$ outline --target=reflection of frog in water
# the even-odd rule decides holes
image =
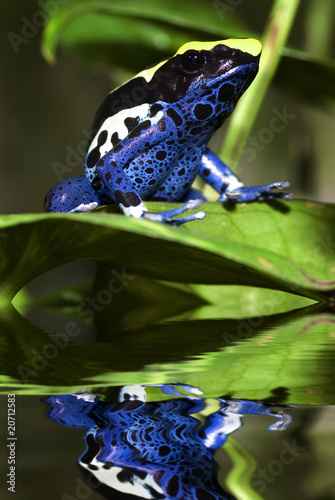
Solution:
[[[214,452],[225,443],[227,435],[241,426],[241,416],[248,413],[270,415],[277,418],[277,422],[270,427],[271,430],[280,430],[287,427],[291,419],[287,413],[272,414],[270,405],[241,400],[229,401],[218,399],[217,404],[218,409],[206,417],[203,424],[195,415],[206,409],[206,400],[196,396],[189,396],[154,402],[146,402],[144,386],[128,386],[121,390],[118,403],[101,402],[94,394],[72,394],[48,397],[44,400],[48,404],[47,416],[56,423],[67,427],[88,429],[85,439],[87,448],[79,461],[80,465],[92,473],[102,484],[123,492],[151,499],[200,500],[226,500],[234,498],[222,490],[216,480],[215,469],[217,465],[213,457]],[[165,393],[182,396],[174,387],[167,385],[159,386]],[[190,386],[176,384],[193,393],[200,395],[201,391]]]

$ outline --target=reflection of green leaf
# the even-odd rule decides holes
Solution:
[[[202,299],[207,301],[208,305],[196,309],[191,315],[191,319],[220,319],[227,318],[232,319],[261,316],[267,316],[306,307],[312,304],[313,301],[304,297],[298,296],[275,290],[264,289],[252,287],[213,285],[193,285],[192,288]]]
[[[107,338],[123,330],[138,329],[150,324],[180,315],[190,317],[192,311],[208,304],[202,293],[198,294],[193,291],[190,285],[186,285],[171,283],[164,283],[138,276],[127,283],[121,294],[114,294],[108,291],[108,283],[112,276],[110,266],[100,265],[98,269],[98,274],[94,288],[91,282],[82,283],[37,298],[27,297],[21,297],[21,292],[14,298],[13,305],[22,315],[28,310],[42,307],[77,321],[95,325],[99,330],[106,331]],[[303,307],[311,302],[307,299],[296,296],[296,307]],[[92,308],[89,304],[93,299],[97,299],[99,304],[97,314],[92,314]],[[104,295],[102,299],[103,308],[99,300],[101,290]],[[107,327],[112,324],[112,330]]]
[[[89,214],[36,214],[0,216],[0,230],[4,236],[0,246],[0,272],[2,300],[11,300],[24,285],[43,272],[75,259],[84,259],[107,263],[117,269],[124,268],[126,272],[169,281],[214,284],[236,284],[269,288],[290,292],[325,302],[329,293],[335,288],[334,269],[334,227],[335,205],[318,205],[302,201],[288,203],[263,204],[259,203],[235,206],[210,203],[205,205],[207,220],[193,222],[186,227],[176,228],[143,220],[137,220],[120,215],[99,211]],[[167,207],[163,204],[148,203],[148,209],[160,211]],[[115,212],[115,207],[110,207],[108,211]]]
[[[109,386],[149,383],[170,383],[179,382],[201,387],[207,397],[218,397],[223,395],[251,399],[273,398],[277,402],[304,404],[327,403],[333,404],[335,400],[333,361],[334,357],[334,318],[330,315],[318,313],[304,317],[308,310],[269,317],[250,318],[243,320],[213,320],[181,321],[149,326],[135,331],[124,331],[115,335],[98,337],[94,343],[85,343],[86,337],[79,334],[81,326],[74,322],[79,333],[64,341],[64,331],[71,326],[70,331],[74,331],[73,325],[68,320],[62,333],[58,330],[56,335],[39,330],[28,323],[13,310],[4,317],[1,324],[0,359],[1,370],[5,377],[0,376],[2,388],[16,387],[20,392],[34,394],[81,391],[83,388],[100,391]],[[55,338],[66,344],[61,348],[52,348]],[[21,380],[24,373],[28,373],[27,379]],[[111,322],[109,332],[114,328]]]
[[[183,287],[176,284],[162,283],[149,279],[138,276],[131,281],[129,281],[122,293],[114,296],[108,305],[106,305],[101,313],[96,315],[95,324],[99,332],[106,332],[106,338],[113,334],[122,330],[137,330],[151,324],[179,315],[184,316],[186,313],[189,318],[191,311],[207,304],[206,300],[201,298],[186,286]],[[100,265],[94,291],[97,297],[100,290],[106,288],[110,274],[110,267]],[[108,324],[113,324],[113,330],[106,328]]]

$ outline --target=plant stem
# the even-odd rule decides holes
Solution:
[[[275,0],[265,30],[263,38],[263,48],[258,75],[235,110],[229,122],[229,126],[226,134],[223,146],[220,151],[219,156],[235,171],[244,145],[252,127],[265,95],[277,69],[281,55],[281,51],[286,42],[290,32],[300,0]]]

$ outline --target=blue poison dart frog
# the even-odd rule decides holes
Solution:
[[[206,217],[203,212],[177,219],[172,218],[190,209],[197,208],[205,199],[201,193],[191,187],[197,174],[220,194],[218,201],[246,202],[280,197],[289,200],[291,195],[272,191],[273,189],[286,190],[290,187],[288,182],[276,182],[263,186],[245,187],[226,165],[207,148],[210,138],[232,112],[238,100],[249,86],[257,74],[261,49],[261,43],[254,39],[229,39],[215,42],[192,42],[184,44],[174,56],[141,72],[108,95],[97,112],[85,161],[85,175],[63,180],[48,192],[45,201],[45,210],[52,212],[85,212],[103,204],[117,203],[125,215],[179,225],[185,222]],[[157,214],[149,213],[143,203],[148,200],[171,202],[184,202],[183,206]]]
[[[85,440],[86,450],[79,460],[79,464],[90,476],[86,481],[95,488],[99,487],[106,498],[115,498],[115,490],[149,499],[184,500],[233,500],[232,496],[223,490],[216,479],[217,465],[214,454],[226,441],[228,435],[240,428],[244,414],[258,414],[276,419],[267,429],[274,431],[285,430],[291,424],[291,415],[286,409],[274,409],[274,405],[244,400],[207,400],[200,397],[202,390],[183,384],[173,385],[158,385],[164,393],[177,397],[160,401],[146,402],[145,386],[126,386],[121,389],[118,402],[101,401],[95,394],[66,394],[48,397],[43,400],[47,404],[46,415],[54,422],[65,427],[86,430]],[[183,395],[177,390],[178,386],[191,394]]]

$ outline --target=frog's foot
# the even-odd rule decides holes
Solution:
[[[288,201],[292,199],[293,195],[290,193],[272,192],[273,188],[281,191],[290,189],[290,183],[286,182],[276,182],[262,186],[248,187],[242,187],[237,189],[233,191],[227,191],[221,195],[217,201],[221,201],[223,202],[228,201],[241,203],[246,202],[257,200],[261,201],[280,198]]]
[[[98,203],[96,202],[90,202],[92,203],[85,204],[83,203],[79,205],[73,209],[68,212],[69,213],[84,213],[93,210],[98,207]]]
[[[290,412],[286,410],[282,410],[275,414],[271,413],[271,416],[275,416],[278,420],[273,424],[269,426],[268,427],[269,430],[274,431],[281,431],[286,429],[291,425],[292,421],[292,416]]]
[[[173,219],[173,217],[183,214],[186,210],[194,210],[200,207],[202,203],[202,200],[190,200],[180,207],[167,211],[159,213],[143,212],[141,217],[148,220],[164,223],[176,226],[180,226],[180,225],[191,221],[204,219],[206,216],[205,212],[201,211],[195,214],[192,214],[188,216],[177,219]]]

